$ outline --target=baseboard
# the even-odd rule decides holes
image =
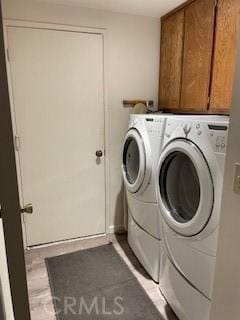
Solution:
[[[125,225],[111,225],[110,227],[109,225],[108,232],[109,234],[120,233],[125,233],[126,231],[125,227],[123,226]]]

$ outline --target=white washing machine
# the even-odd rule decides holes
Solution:
[[[171,118],[167,119],[163,149],[161,153],[157,171],[158,180],[157,189],[159,212],[164,221],[161,225],[162,230],[160,276],[159,281],[159,287],[168,302],[180,320],[208,320],[212,294],[217,243],[225,158],[229,118],[222,116],[200,116],[192,118]]]
[[[128,130],[124,142],[122,171],[127,194],[128,208],[128,241],[132,249],[137,257],[151,277],[158,283],[159,278],[159,262],[160,254],[159,249],[161,236],[159,225],[159,219],[156,190],[156,176],[155,174],[164,136],[166,117],[159,114],[131,115]]]

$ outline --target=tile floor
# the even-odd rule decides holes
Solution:
[[[32,320],[56,320],[53,305],[51,299],[51,294],[47,272],[44,259],[47,257],[55,256],[106,244],[111,241],[117,251],[129,267],[160,312],[165,320],[177,320],[176,316],[173,313],[160,293],[157,284],[151,280],[134,255],[127,242],[126,235],[120,235],[118,236],[112,235],[110,236],[102,236],[89,239],[84,239],[61,243],[38,248],[31,249],[26,251],[26,263],[31,315]]]

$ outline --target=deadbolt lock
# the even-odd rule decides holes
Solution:
[[[33,208],[32,204],[28,204],[26,205],[21,209],[21,213],[23,213],[32,214],[33,212]]]

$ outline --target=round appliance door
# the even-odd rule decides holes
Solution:
[[[127,188],[131,193],[136,193],[145,183],[149,181],[151,172],[149,169],[148,161],[149,162],[147,153],[144,143],[143,139],[138,130],[134,129],[130,129],[127,134],[125,138],[123,154],[123,175],[125,184]]]
[[[179,234],[185,236],[192,236],[196,235],[202,231],[208,222],[211,216],[213,206],[214,196],[212,177],[207,163],[202,153],[196,145],[188,140],[184,139],[177,139],[170,143],[164,150],[161,156],[158,169],[159,177],[159,202],[162,215],[170,227]]]

